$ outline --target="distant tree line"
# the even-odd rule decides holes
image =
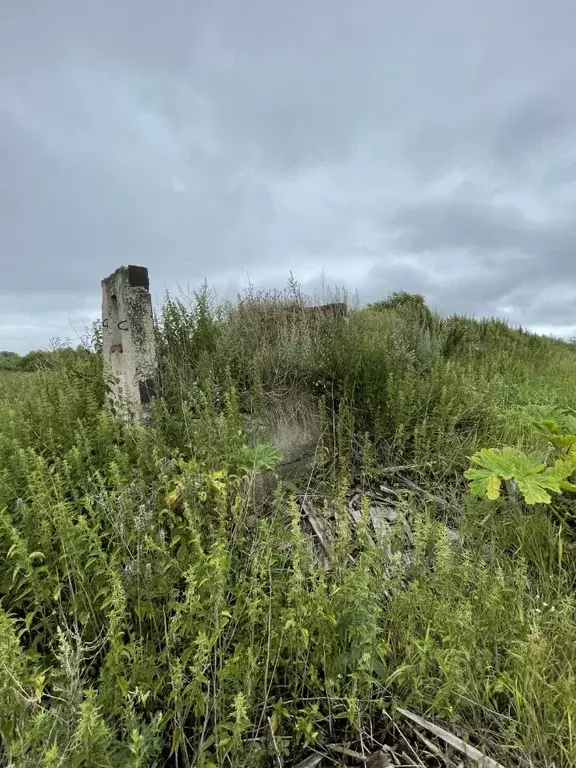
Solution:
[[[21,355],[12,351],[4,350],[0,352],[0,371],[8,371],[12,372],[23,371],[30,371],[35,369],[52,353],[39,350],[30,352],[25,355]]]
[[[21,365],[22,357],[14,352],[3,350],[5,351],[0,351],[0,371],[13,371],[22,370]]]
[[[24,355],[20,355],[16,352],[5,350],[0,351],[0,372],[28,372],[60,362],[65,358],[69,359],[70,361],[74,358],[91,356],[95,353],[84,346],[80,345],[76,347],[62,347],[52,350],[33,350]]]
[[[94,321],[84,335],[80,339],[80,343],[75,347],[68,341],[54,340],[52,349],[33,350],[23,355],[7,350],[0,351],[0,372],[28,372],[36,370],[41,367],[51,366],[63,362],[71,362],[83,358],[89,358],[102,353],[102,341],[101,326],[99,321]]]

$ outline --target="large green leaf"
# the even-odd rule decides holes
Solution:
[[[469,489],[471,494],[478,497],[482,497],[486,495],[490,500],[494,500],[498,498],[500,494],[500,490],[501,478],[490,470],[482,469],[475,469],[471,468],[464,473],[465,477],[469,480]]]
[[[534,475],[520,476],[515,478],[516,485],[524,497],[526,503],[530,505],[538,503],[550,503],[551,497],[547,490],[560,492],[559,482],[543,474],[539,475]]]
[[[565,480],[576,472],[576,458],[571,455],[569,456],[563,457],[556,460],[553,466],[546,469],[546,475],[547,475],[559,481]]]
[[[569,455],[556,460],[555,464],[547,469],[546,474],[550,477],[557,479],[560,491],[576,492],[576,485],[568,480],[576,471],[576,456],[572,453]]]
[[[536,474],[545,469],[546,465],[543,463],[537,463],[523,452],[517,449],[510,447],[505,447],[501,449],[482,449],[471,457],[471,462],[484,469],[491,470],[492,473],[500,475],[503,479],[511,479],[515,476],[520,475]]]
[[[576,458],[572,455],[557,459],[553,466],[549,467],[534,456],[529,456],[516,448],[506,447],[501,449],[483,449],[471,457],[471,467],[464,473],[469,482],[470,493],[475,496],[486,497],[491,500],[497,499],[500,495],[501,480],[513,480],[527,504],[550,503],[551,499],[550,492],[559,493],[563,490],[576,490],[576,486],[568,482],[568,478],[576,472]]]
[[[561,434],[557,435],[549,435],[550,440],[556,448],[563,449],[567,449],[576,444],[576,434]]]

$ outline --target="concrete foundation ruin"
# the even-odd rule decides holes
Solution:
[[[145,266],[128,265],[120,267],[102,281],[102,345],[104,376],[108,391],[110,407],[114,414],[128,423],[150,424],[151,410],[150,405],[155,393],[154,385],[157,369],[154,322],[148,272]],[[251,323],[260,315],[264,328],[271,317],[278,313],[296,317],[302,316],[339,323],[348,321],[348,308],[346,303],[336,302],[320,306],[295,305],[281,306],[263,304],[259,309],[257,304],[249,307]]]
[[[126,422],[148,424],[150,416],[150,403],[154,395],[154,382],[156,371],[156,359],[153,314],[147,267],[129,265],[120,267],[102,281],[103,368],[112,412]]]

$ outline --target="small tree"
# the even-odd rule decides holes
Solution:
[[[403,291],[398,291],[392,293],[387,299],[373,303],[368,305],[368,309],[377,311],[396,310],[412,319],[419,325],[429,331],[433,329],[434,319],[433,314],[426,304],[424,297],[420,294],[414,294]]]
[[[17,353],[10,351],[0,351],[0,371],[15,371],[19,370],[20,366],[21,358]]]

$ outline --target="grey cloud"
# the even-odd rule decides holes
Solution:
[[[556,187],[571,186],[576,182],[576,160],[567,159],[563,162],[557,161],[551,163],[545,173],[542,180],[543,184],[547,184],[554,188]]]
[[[508,307],[513,321],[526,325],[543,322],[560,326],[573,324],[576,289],[571,293],[565,286],[576,283],[576,226],[572,208],[541,221],[531,220],[511,206],[499,206],[494,204],[462,202],[454,198],[429,201],[416,205],[408,205],[397,211],[393,218],[397,233],[394,245],[411,253],[420,252],[422,265],[429,256],[453,254],[452,263],[463,262],[464,268],[456,281],[446,280],[443,285],[434,287],[429,281],[422,291],[447,310],[475,314],[502,314],[504,307]]]
[[[425,201],[418,205],[407,205],[397,210],[391,220],[397,232],[396,245],[410,252],[461,249],[465,249],[473,256],[479,253],[485,264],[495,267],[498,259],[507,256],[514,269],[532,276],[536,273],[544,274],[553,266],[563,268],[561,275],[557,272],[551,275],[551,279],[576,273],[576,260],[573,256],[576,245],[576,225],[573,206],[563,213],[548,217],[542,221],[531,220],[514,207],[494,204],[461,202],[456,198],[444,200]]]
[[[391,223],[394,228],[400,231],[396,243],[405,250],[413,252],[428,250],[466,248],[483,252],[497,250],[522,250],[531,244],[532,238],[538,229],[536,224],[526,220],[519,211],[511,206],[498,206],[485,203],[474,203],[453,199],[425,201],[419,204],[406,205],[398,209],[391,218]]]
[[[548,87],[546,90],[521,103],[505,117],[496,137],[495,152],[497,160],[501,162],[525,162],[528,154],[545,149],[547,144],[572,134],[576,126],[576,111],[573,107],[567,91]]]
[[[156,291],[207,277],[217,285],[239,286],[249,274],[264,284],[284,283],[290,270],[310,286],[318,286],[321,272],[372,300],[394,289],[419,290],[443,308],[491,314],[512,307],[515,315],[556,324],[565,314],[540,293],[573,276],[573,202],[576,196],[575,112],[569,97],[576,84],[576,16],[569,0],[553,0],[551,6],[517,0],[448,0],[433,8],[417,0],[392,5],[370,0],[358,6],[342,0],[280,2],[216,0],[173,0],[167,8],[150,0],[90,3],[30,0],[5,7],[0,34],[0,216],[2,283],[2,346],[45,343],[44,329],[60,312],[65,336],[69,317],[98,307],[99,279],[123,262],[148,264]]]

